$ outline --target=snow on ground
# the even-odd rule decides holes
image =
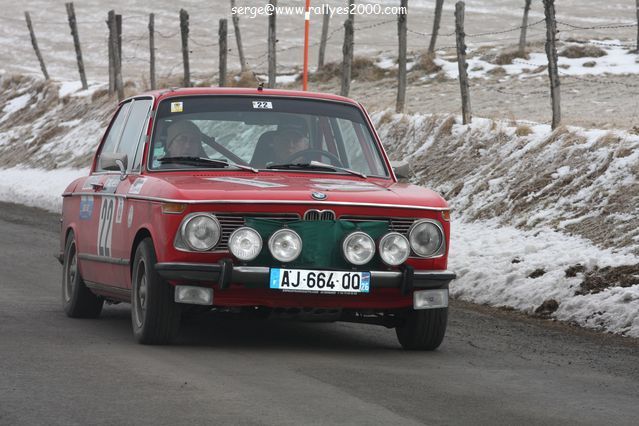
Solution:
[[[591,40],[585,43],[562,43],[562,47],[558,48],[559,53],[558,60],[559,74],[565,76],[593,76],[611,74],[618,75],[639,73],[639,56],[635,53],[630,53],[629,48],[624,46],[619,40],[607,40],[603,41]],[[505,74],[522,78],[527,78],[547,74],[548,59],[544,52],[531,52],[528,59],[515,58],[511,64],[497,65],[487,60],[485,56],[475,56],[467,59],[469,78],[477,78],[488,79],[493,77],[489,74],[499,68],[504,70]],[[607,53],[603,56],[593,57],[570,58],[560,55],[564,47],[582,47],[590,44],[597,47]],[[437,65],[441,66],[447,77],[453,79],[457,79],[459,74],[456,58],[452,57],[445,59],[439,56],[435,61]]]
[[[453,298],[494,306],[513,308],[531,314],[547,300],[554,299],[559,305],[551,317],[604,331],[639,337],[639,276],[636,285],[627,288],[613,287],[596,294],[575,295],[584,277],[583,272],[567,278],[566,269],[581,263],[587,270],[603,266],[615,266],[639,263],[639,257],[599,248],[583,238],[573,237],[545,228],[526,231],[485,221],[471,223],[465,222],[453,222],[449,268],[459,275],[451,285],[450,291]]]
[[[88,174],[88,169],[79,169],[67,168],[51,170],[47,170],[22,167],[14,167],[6,169],[0,169],[0,201],[22,204],[43,209],[54,212],[61,212],[62,202],[62,194],[68,185],[77,178]]]

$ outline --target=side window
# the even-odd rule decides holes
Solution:
[[[128,162],[128,170],[134,170],[139,169],[141,156],[136,156],[140,142],[144,135],[142,135],[144,129],[147,122],[148,113],[152,104],[152,99],[142,99],[140,100],[134,100],[131,110],[123,130],[121,139],[116,151],[127,154]]]
[[[121,132],[129,110],[131,102],[126,102],[128,103],[123,104],[112,121],[112,123],[107,133],[105,141],[101,149],[101,153],[109,153],[114,152],[120,138]],[[98,170],[99,168],[99,161],[98,163]]]

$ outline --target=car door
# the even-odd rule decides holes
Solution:
[[[127,119],[130,111],[131,100],[122,104],[114,116],[104,137],[93,169],[90,175],[83,184],[81,197],[77,237],[78,247],[78,257],[83,278],[89,284],[113,284],[113,280],[109,279],[113,273],[113,265],[110,250],[112,237],[111,226],[116,206],[115,199],[115,193],[120,182],[119,172],[105,170],[101,167],[100,156],[104,153],[110,153],[115,152],[120,140]]]
[[[141,161],[149,123],[150,112],[153,102],[151,97],[134,99],[116,151],[127,155],[127,165],[126,176],[119,184],[115,192],[114,216],[112,226],[112,239],[109,249],[114,260],[114,276],[117,280],[117,287],[128,288],[130,285],[130,270],[129,263],[132,243],[136,230],[131,228],[131,220],[137,207],[139,215],[140,209],[145,207],[146,203],[137,203],[133,205],[127,198],[128,192],[139,192],[144,184],[145,178],[140,175],[141,167]]]

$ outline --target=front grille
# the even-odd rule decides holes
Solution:
[[[387,218],[373,217],[351,216],[341,216],[339,220],[344,220],[349,221],[354,223],[363,222],[376,222],[376,221],[389,223],[389,230],[395,232],[408,236],[408,232],[412,225],[416,219],[410,218]]]
[[[220,224],[222,233],[220,241],[214,250],[228,250],[228,241],[232,232],[245,225],[244,215],[239,215],[215,214]],[[248,217],[256,217],[274,220],[287,221],[294,221],[300,219],[299,215],[295,214],[249,214]]]
[[[304,216],[304,220],[308,221],[331,220],[335,220],[335,213],[331,210],[320,210],[312,209],[305,212]]]

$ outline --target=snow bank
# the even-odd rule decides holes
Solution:
[[[67,168],[52,170],[47,170],[22,167],[14,167],[6,169],[0,169],[0,201],[16,203],[39,208],[54,212],[61,212],[62,204],[62,194],[68,185],[77,178],[88,174],[88,168],[82,169],[75,169]]]
[[[489,222],[466,223],[458,221],[453,223],[449,267],[458,274],[458,278],[452,283],[450,291],[452,297],[476,303],[513,308],[532,315],[547,300],[557,301],[558,309],[551,316],[557,319],[600,330],[639,338],[639,276],[636,285],[627,288],[611,287],[599,293],[582,295],[577,294],[585,273],[567,274],[567,270],[577,264],[583,265],[587,271],[600,266],[615,266],[639,263],[639,257],[596,247],[590,241],[543,228],[532,231],[525,231],[511,227],[498,226]]]
[[[601,246],[639,252],[639,136],[628,132],[592,130],[563,127],[553,131],[546,125],[517,122],[501,122],[475,118],[471,125],[460,125],[455,118],[421,114],[410,116],[386,112],[372,115],[380,135],[392,159],[407,159],[412,165],[415,183],[431,187],[443,194],[450,202],[456,215],[467,222],[496,219],[500,224],[535,230],[541,226],[586,238]]]

